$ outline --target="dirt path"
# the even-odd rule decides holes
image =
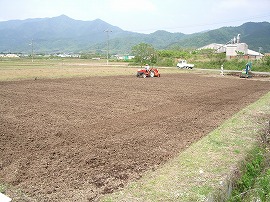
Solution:
[[[47,201],[93,201],[103,194],[110,193],[125,185],[129,181],[139,178],[145,171],[153,169],[162,164],[211,131],[230,116],[249,104],[255,101],[270,90],[270,82],[247,79],[201,76],[189,74],[176,74],[174,75],[163,75],[159,78],[138,79],[132,76],[108,77],[94,77],[88,78],[0,82],[0,132],[1,136],[0,149],[0,182],[12,184],[14,188],[23,190],[29,196],[28,200]]]

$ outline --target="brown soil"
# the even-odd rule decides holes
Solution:
[[[217,127],[225,120],[269,91],[270,87],[270,82],[248,79],[217,77],[189,74],[171,74],[156,78],[139,79],[134,76],[77,78],[69,79],[41,80],[0,82],[0,132],[1,136],[0,149],[0,179],[1,183],[9,184],[14,190],[21,190],[27,194],[27,201],[94,201],[104,194],[112,192],[126,185],[128,181],[138,179],[145,171],[152,170],[177,155],[187,147],[201,138]]]

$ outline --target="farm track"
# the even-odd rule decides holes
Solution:
[[[10,184],[15,189],[19,189],[28,194],[29,201],[94,201],[104,194],[110,193],[124,186],[130,181],[137,179],[146,171],[153,170],[178,154],[190,145],[217,127],[225,120],[269,91],[270,87],[270,82],[250,79],[242,79],[231,77],[213,77],[190,74],[168,74],[158,78],[139,79],[132,76],[95,77],[81,78],[0,82],[0,132],[1,136],[0,149],[0,182]]]

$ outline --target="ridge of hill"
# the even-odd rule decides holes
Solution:
[[[46,53],[69,52],[87,52],[91,51],[100,52],[106,51],[108,36],[105,30],[109,30],[110,49],[112,53],[128,53],[135,44],[142,43],[147,43],[152,45],[157,49],[188,48],[197,48],[212,43],[225,43],[238,34],[241,34],[241,41],[247,43],[250,49],[257,51],[261,47],[264,52],[270,52],[270,22],[258,22],[260,23],[249,22],[237,27],[224,27],[217,29],[193,34],[173,33],[161,30],[155,32],[150,34],[145,34],[126,31],[116,26],[114,26],[100,19],[96,19],[92,21],[75,20],[65,15],[51,18],[40,18],[21,20],[13,20],[0,22],[0,52],[12,52],[31,53],[31,46],[28,45],[33,42],[33,47],[35,52]]]

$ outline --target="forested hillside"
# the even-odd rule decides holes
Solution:
[[[187,35],[182,33],[172,33],[160,30],[150,34],[145,34],[125,31],[118,27],[109,24],[99,19],[88,21],[75,20],[64,15],[52,18],[44,18],[21,20],[16,20],[0,22],[0,52],[13,52],[30,53],[32,47],[28,45],[33,43],[34,52],[44,53],[69,52],[103,52],[107,50],[107,43],[109,38],[110,53],[129,53],[132,47],[137,44],[142,43],[152,44],[155,49],[193,49],[204,46],[211,43],[225,43],[238,34],[241,34],[241,41],[247,43],[250,49],[257,51],[261,47],[263,52],[270,52],[270,22],[265,22],[257,23],[249,22],[237,27],[223,27],[219,29],[207,31],[207,32],[191,34]]]
[[[175,47],[196,48],[204,46],[211,43],[220,43],[224,44],[231,40],[235,36],[237,36],[237,34],[241,34],[241,42],[247,43],[249,48],[257,52],[261,46],[264,52],[270,52],[270,22],[261,22],[259,23],[249,22],[237,27],[223,27],[219,29],[213,30],[203,33],[192,34],[185,38],[174,44],[169,45],[167,48]]]

